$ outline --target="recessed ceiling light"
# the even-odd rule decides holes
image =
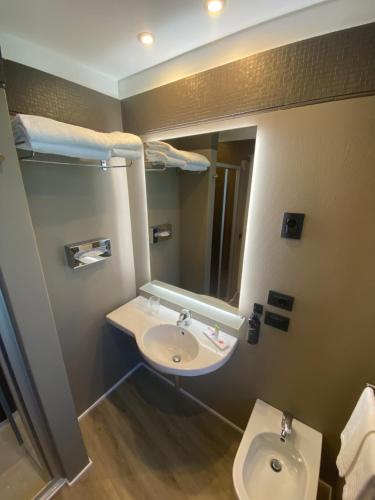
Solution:
[[[149,46],[153,45],[154,41],[154,35],[150,32],[142,32],[137,35],[139,42],[146,46]]]
[[[206,0],[205,3],[206,8],[210,14],[216,14],[218,13],[223,9],[224,5],[224,0]]]

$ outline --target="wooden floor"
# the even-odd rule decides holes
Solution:
[[[47,478],[45,473],[34,457],[32,451],[32,446],[18,412],[14,415],[16,423],[24,441],[23,445],[20,446],[8,421],[3,422],[0,426],[0,500],[28,500],[33,497],[45,486]]]
[[[86,445],[93,464],[81,480],[71,487],[65,486],[54,498],[58,500],[86,500],[135,499],[139,500],[222,499],[230,500],[235,498],[232,481],[232,465],[242,435],[189,399],[179,393],[172,387],[144,368],[140,368],[105,400],[80,421]]]

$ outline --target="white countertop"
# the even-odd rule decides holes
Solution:
[[[180,313],[161,305],[160,306],[158,312],[152,314],[149,308],[148,299],[139,296],[110,313],[106,317],[107,321],[118,329],[135,338],[135,340],[143,356],[157,369],[165,373],[178,374],[186,376],[200,375],[214,371],[226,363],[232,354],[237,344],[238,340],[233,336],[221,331],[219,336],[230,346],[223,351],[214,345],[202,332],[208,327],[203,323],[193,318],[192,323],[187,330],[194,335],[200,346],[199,355],[193,360],[178,367],[171,361],[167,363],[163,360],[154,358],[150,360],[144,347],[143,338],[146,332],[153,326],[164,324],[171,324],[175,325]]]

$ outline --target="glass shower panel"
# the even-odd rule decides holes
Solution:
[[[0,496],[1,500],[26,500],[34,498],[49,482],[51,478],[41,450],[39,446],[34,433],[21,402],[20,396],[17,392],[17,385],[12,375],[3,340],[5,335],[9,335],[8,327],[11,322],[0,290]]]

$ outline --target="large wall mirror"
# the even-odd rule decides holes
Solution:
[[[152,278],[196,293],[222,300],[233,306],[238,306],[251,182],[256,135],[256,126],[167,140],[145,143],[145,163],[150,244],[151,274]]]

